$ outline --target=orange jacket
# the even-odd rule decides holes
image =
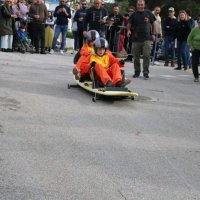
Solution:
[[[116,63],[121,67],[125,66],[123,65],[119,62],[120,60],[112,55],[112,54],[109,50],[108,52],[106,51],[105,55],[101,57],[97,56],[99,55],[93,54],[92,54],[88,56],[84,59],[82,61],[80,64],[80,72],[81,76],[85,75],[86,74],[90,74],[90,67],[92,62],[96,62],[96,63],[101,65],[105,68],[107,69],[112,65],[115,63]]]
[[[79,59],[76,65],[76,67],[80,69],[80,66],[83,60],[92,53],[94,53],[94,51],[93,47],[88,46],[88,44],[84,44],[81,49],[80,52],[81,57]]]

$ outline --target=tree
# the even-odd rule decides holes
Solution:
[[[176,11],[176,15],[177,15],[179,11],[188,8],[192,11],[193,14],[191,15],[194,17],[198,17],[196,16],[200,15],[200,0],[189,0],[191,1],[185,0],[146,0],[146,5],[148,9],[153,10],[155,6],[160,6],[162,10],[161,15],[166,16],[166,15],[168,12],[168,8],[170,7],[174,7]],[[132,5],[136,7],[137,0],[117,0],[116,3],[118,3],[121,7],[122,14],[127,11],[130,5]]]

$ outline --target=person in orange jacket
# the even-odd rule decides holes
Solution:
[[[83,60],[88,56],[94,53],[94,49],[93,46],[94,42],[98,37],[99,39],[99,33],[95,30],[91,30],[87,32],[86,39],[87,43],[83,45],[80,51],[80,56],[76,64],[76,66],[77,67],[73,68],[73,74],[74,74],[76,79],[79,79],[80,78],[78,74],[80,73],[80,66]]]
[[[107,40],[103,38],[99,38],[95,40],[94,45],[94,49],[95,53],[90,55],[81,62],[80,69],[82,75],[87,74],[85,73],[90,73],[90,67],[94,67],[96,78],[100,79],[104,86],[111,87],[115,86],[120,87],[125,86],[126,82],[125,81],[125,85],[122,80],[122,76],[120,67],[124,67],[124,62],[113,56],[111,52],[107,52],[108,44]]]

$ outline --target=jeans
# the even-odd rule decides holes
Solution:
[[[172,37],[166,36],[164,38],[164,46],[165,50],[164,48],[165,54],[165,62],[168,62],[169,58],[169,54],[171,53],[171,59],[174,60],[175,58],[175,43]]]
[[[187,59],[186,55],[187,45],[187,41],[177,41],[177,50],[178,56],[177,54],[178,63],[178,67],[182,68],[181,67],[181,65],[182,63],[185,68],[187,65]]]
[[[185,51],[186,55],[186,62],[187,66],[190,66],[191,68],[191,62],[190,49],[187,43],[186,52]]]
[[[66,41],[66,37],[68,26],[69,25],[56,25],[54,33],[54,36],[52,45],[52,49],[56,49],[56,45],[58,37],[59,37],[60,33],[62,33],[62,35],[61,48],[59,49],[64,50]]]
[[[79,48],[79,43],[78,32],[76,31],[71,32],[73,33],[74,43],[74,50],[78,50]]]
[[[13,35],[3,35],[5,36],[1,36],[1,48],[4,49],[12,49],[13,37]]]

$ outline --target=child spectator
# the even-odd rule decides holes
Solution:
[[[50,53],[51,47],[52,49],[52,45],[54,34],[54,20],[52,14],[52,12],[50,11],[48,11],[47,19],[45,23],[45,45],[46,51],[47,49]]]
[[[28,35],[24,26],[22,24],[21,28],[20,26],[17,32],[18,35],[21,41],[24,45],[26,48],[26,49],[30,48],[31,42],[31,41],[28,36]]]

